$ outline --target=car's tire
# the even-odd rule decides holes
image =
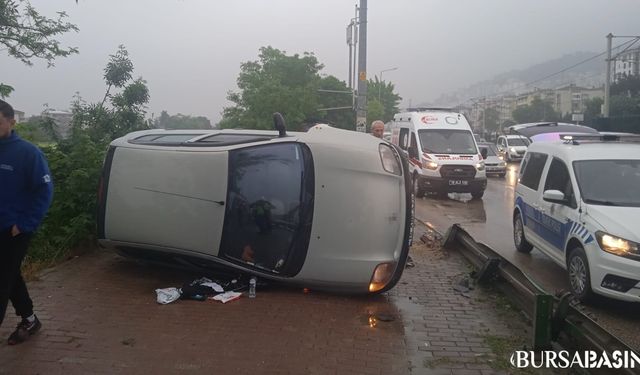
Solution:
[[[514,243],[517,251],[523,253],[529,253],[533,250],[533,245],[526,240],[524,233],[524,225],[520,213],[516,213],[514,217],[513,224],[513,229]]]
[[[475,191],[471,192],[472,198],[475,199],[480,199],[482,198],[484,194],[484,190],[478,190],[480,191]]]
[[[591,286],[589,263],[584,249],[580,247],[576,247],[570,251],[567,261],[567,269],[570,288],[573,295],[582,302],[588,302],[592,300],[594,296]]]
[[[417,174],[413,176],[413,186],[416,199],[417,198],[423,198],[425,195],[425,190],[421,188],[419,182],[419,178]]]

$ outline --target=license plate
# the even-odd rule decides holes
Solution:
[[[464,180],[449,180],[449,185],[452,186],[466,186],[468,185],[468,181]]]

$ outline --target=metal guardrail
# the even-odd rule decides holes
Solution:
[[[605,352],[611,358],[614,351],[637,352],[571,304],[572,299],[569,293],[556,297],[549,294],[525,274],[507,260],[487,246],[476,242],[460,225],[454,224],[444,236],[443,247],[447,249],[459,249],[477,270],[476,277],[478,284],[492,284],[497,286],[510,298],[533,323],[533,339],[532,345],[534,350],[556,349],[573,352],[578,351],[592,350],[600,353]],[[589,373],[598,374],[614,373],[619,374],[640,374],[640,368],[634,369],[588,369]],[[506,281],[494,283],[495,279]]]

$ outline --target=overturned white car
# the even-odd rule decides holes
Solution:
[[[388,290],[396,284],[402,274],[411,242],[413,223],[413,200],[406,158],[396,147],[370,135],[337,129],[326,125],[316,125],[305,133],[285,133],[283,122],[276,121],[279,131],[229,130],[151,130],[131,133],[112,142],[105,161],[99,196],[98,233],[100,244],[128,256],[213,267],[223,265],[267,278],[315,288],[358,293],[376,293]]]

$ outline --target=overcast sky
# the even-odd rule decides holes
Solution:
[[[160,111],[207,116],[214,122],[220,120],[222,108],[230,104],[225,100],[227,91],[235,89],[241,62],[257,59],[258,48],[268,45],[292,53],[313,52],[325,66],[324,72],[346,81],[348,74],[348,47],[345,40],[346,26],[354,14],[357,0],[78,0],[30,0],[41,13],[51,16],[61,9],[68,13],[69,21],[78,25],[80,32],[62,36],[64,44],[79,47],[80,54],[57,60],[53,69],[40,62],[29,68],[0,50],[0,81],[16,88],[8,101],[29,115],[39,113],[44,103],[55,109],[67,109],[76,90],[88,102],[100,101],[105,89],[102,74],[109,55],[115,53],[119,44],[125,45],[134,64],[134,77],[142,76],[149,84],[151,98],[148,112],[158,116]],[[606,47],[605,35],[640,35],[640,0],[368,0],[368,75],[372,77],[384,69],[399,67],[396,71],[385,72],[382,78],[393,82],[405,105],[429,101],[445,93],[510,70],[519,69],[577,51],[603,52]]]

